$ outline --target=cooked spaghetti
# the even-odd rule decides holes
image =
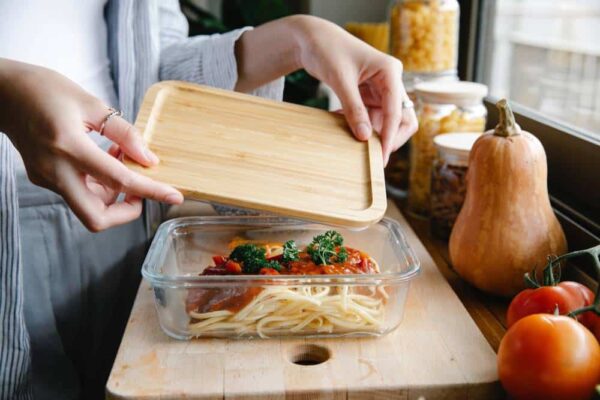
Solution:
[[[384,289],[374,286],[352,286],[328,280],[327,284],[290,286],[267,284],[255,287],[201,288],[190,289],[186,301],[186,310],[190,318],[189,331],[196,336],[207,336],[258,335],[262,337],[317,333],[379,332],[382,328],[387,295]],[[380,272],[375,260],[361,251],[343,246],[343,238],[336,232],[330,231],[316,237],[304,250],[300,251],[292,240],[284,244],[251,242],[235,239],[230,246],[233,250],[229,256],[213,256],[214,265],[206,268],[201,275],[230,275],[249,274],[272,275],[327,275],[372,274]]]

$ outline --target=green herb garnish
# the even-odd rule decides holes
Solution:
[[[348,257],[348,253],[346,248],[341,246],[336,256],[338,262],[344,262],[346,261]]]
[[[334,262],[343,262],[347,259],[348,255],[346,248],[342,247],[343,243],[343,238],[341,234],[333,230],[331,230],[319,235],[315,236],[312,241],[307,247],[306,251],[317,265],[324,265],[331,264],[333,259]]]
[[[266,256],[266,250],[253,244],[243,244],[236,247],[230,254],[229,258],[240,263],[241,263],[243,272],[247,274],[258,274],[261,268],[267,263]]]
[[[286,242],[285,242],[283,246],[283,254],[282,259],[284,262],[288,262],[295,261],[299,260],[299,251],[296,244],[294,240],[290,240]]]
[[[263,264],[262,268],[271,268],[279,272],[281,270],[281,266],[278,262],[274,260],[266,261],[266,262],[267,263]]]
[[[229,258],[241,264],[243,273],[248,274],[258,274],[262,268],[271,268],[277,271],[281,271],[281,266],[276,260],[266,260],[266,250],[263,248],[253,244],[243,244],[236,247],[230,254]]]

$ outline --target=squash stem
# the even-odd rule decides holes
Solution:
[[[501,99],[496,103],[497,109],[498,107],[499,122],[496,126],[494,131],[494,135],[499,136],[505,137],[509,137],[514,135],[518,135],[521,133],[521,129],[515,120],[514,115],[506,99]]]

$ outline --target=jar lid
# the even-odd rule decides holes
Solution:
[[[481,102],[488,92],[487,86],[479,83],[463,81],[457,81],[437,80],[435,81],[423,82],[415,85],[415,91],[418,97],[425,102],[436,103],[455,104],[461,106],[467,106],[476,104]]]
[[[405,89],[409,95],[415,95],[415,89],[416,85],[426,82],[430,82],[449,81],[455,82],[460,81],[455,71],[448,71],[450,72],[428,73],[420,73],[404,72],[403,77],[403,81]]]
[[[474,143],[481,135],[481,133],[467,132],[457,132],[455,133],[446,133],[435,136],[433,140],[440,153],[448,154],[463,159],[468,159],[469,153]]]

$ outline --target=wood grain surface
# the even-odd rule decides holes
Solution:
[[[166,81],[153,85],[147,93],[135,124],[151,148],[162,161],[157,167],[146,168],[127,161],[129,167],[150,177],[172,185],[180,190],[189,198],[266,211],[325,223],[350,227],[365,227],[380,220],[385,212],[386,198],[381,147],[379,137],[374,134],[368,142],[359,142],[353,138],[343,116],[317,109],[181,82]]]
[[[310,399],[496,399],[504,396],[497,380],[496,357],[494,352],[395,205],[389,204],[387,215],[399,221],[411,245],[421,261],[422,273],[413,283],[409,292],[404,319],[399,328],[387,336],[380,338],[281,340],[208,340],[176,341],[166,336],[159,327],[154,307],[153,292],[146,282],[142,283],[107,386],[107,398],[113,399]],[[297,365],[293,361],[304,356],[310,358],[328,358],[324,363],[309,366]]]

